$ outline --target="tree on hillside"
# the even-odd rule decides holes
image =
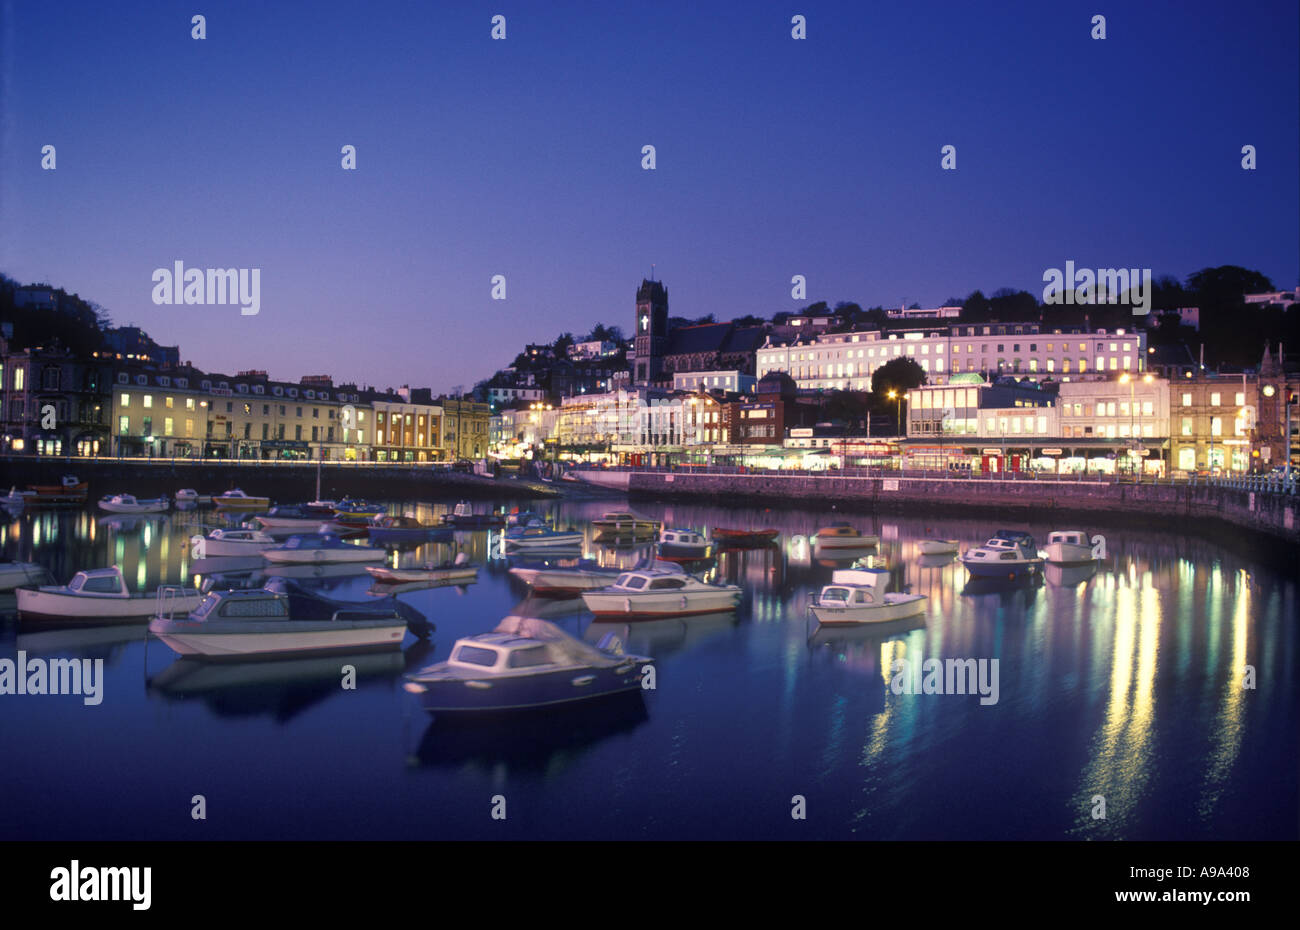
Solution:
[[[888,394],[889,390],[904,391],[924,385],[927,381],[927,375],[920,365],[910,357],[900,356],[878,367],[872,374],[872,393],[877,399]]]

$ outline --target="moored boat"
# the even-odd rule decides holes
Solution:
[[[34,585],[53,584],[54,580],[46,568],[36,563],[4,561],[0,563],[0,591],[10,591],[20,586],[27,585]]]
[[[177,618],[178,605],[171,605],[166,598],[149,626],[150,632],[181,655],[212,658],[356,651],[399,647],[411,622],[428,623],[416,610],[394,599],[361,603],[332,601],[285,582],[273,580],[260,589],[210,591],[198,605]]]
[[[29,505],[37,506],[43,505],[82,504],[86,502],[88,491],[88,483],[79,480],[73,475],[64,475],[58,485],[28,485],[28,490],[35,493],[28,500]]]
[[[879,544],[879,537],[871,534],[863,534],[849,523],[842,521],[838,521],[818,530],[814,538],[817,549],[854,549],[874,547]]]
[[[258,555],[266,549],[279,545],[278,541],[269,534],[261,530],[246,528],[218,528],[211,531],[207,536],[195,535],[190,538],[191,551],[195,559],[204,559],[213,557]]]
[[[271,562],[286,564],[334,563],[375,561],[384,559],[384,550],[376,547],[360,546],[346,542],[332,534],[291,535],[283,545],[267,548],[262,553],[263,558]]]
[[[505,526],[506,519],[503,515],[494,513],[478,514],[473,512],[472,507],[468,501],[460,501],[455,506],[452,513],[442,515],[442,522],[457,527],[480,528]]]
[[[878,623],[900,620],[923,613],[927,602],[926,596],[907,593],[886,593],[890,573],[884,569],[856,568],[833,571],[831,584],[824,587],[816,601],[809,608],[819,623],[824,625]]]
[[[916,552],[921,555],[945,555],[958,553],[960,549],[960,542],[956,539],[924,539],[916,541]]]
[[[417,696],[425,710],[438,713],[518,710],[592,699],[642,689],[642,677],[654,666],[653,658],[626,654],[618,637],[610,636],[594,646],[577,639],[550,622],[536,618],[511,616],[504,618],[493,631],[458,639],[448,660],[409,675],[403,689]]]
[[[169,502],[166,498],[148,499],[141,500],[129,494],[105,495],[98,503],[99,508],[111,513],[134,514],[160,513],[169,510]]]
[[[371,541],[382,544],[387,543],[420,542],[451,538],[452,532],[449,527],[422,524],[414,517],[410,515],[402,516],[380,516],[367,526],[367,532]]]
[[[251,519],[264,529],[281,531],[288,530],[313,531],[325,520],[330,519],[332,512],[326,512],[303,505],[282,505],[271,508],[267,513],[259,514]]]
[[[158,591],[145,594],[129,592],[119,567],[111,567],[78,572],[66,586],[41,586],[21,587],[17,588],[17,605],[20,616],[113,621],[136,619],[153,615]],[[197,606],[201,594],[195,589],[177,588],[174,595],[177,605]]]
[[[575,530],[557,530],[537,521],[529,525],[508,530],[504,536],[504,544],[507,549],[552,549],[580,547],[583,541],[582,533]]]
[[[705,582],[670,563],[657,562],[655,567],[624,572],[608,587],[583,592],[582,597],[588,608],[597,618],[618,618],[627,619],[675,617],[735,610],[741,598],[741,589],[734,585],[713,585]]]
[[[1078,530],[1060,530],[1050,532],[1045,550],[1046,563],[1069,567],[1089,565],[1104,557],[1104,537],[1099,535],[1090,539],[1085,532]]]
[[[675,528],[665,528],[660,532],[657,549],[659,557],[663,559],[688,561],[708,559],[710,553],[710,543],[704,536],[694,530]]]
[[[1015,579],[1040,573],[1045,560],[1038,555],[1032,536],[1020,531],[1000,530],[982,546],[968,548],[960,558],[970,574],[975,577]]]
[[[177,491],[174,497],[177,504],[204,504],[211,503],[212,498],[208,495],[200,495],[196,490],[187,488]]]
[[[266,510],[270,505],[270,499],[266,497],[253,497],[248,495],[240,489],[234,488],[213,497],[212,501],[215,507],[220,510]]]

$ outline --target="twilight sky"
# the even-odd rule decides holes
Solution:
[[[631,332],[635,289],[655,262],[676,316],[770,314],[818,300],[931,305],[977,288],[1020,287],[1041,294],[1047,267],[1138,267],[1179,276],[1224,262],[1260,269],[1282,288],[1300,283],[1300,23],[1295,2],[1010,3],[922,2],[496,3],[97,3],[0,0],[0,271],[23,282],[48,281],[104,305],[118,324],[136,323],[201,367],[226,372],[258,367],[283,380],[321,372],[374,385],[467,386],[509,362],[524,344],[607,321]],[[180,260],[188,267],[261,268],[261,313],[242,317],[237,306],[154,306],[152,272]],[[957,171],[940,170],[941,146],[957,146]],[[790,299],[791,275],[808,277],[807,300]],[[341,170],[342,145],[357,146],[357,171]],[[792,14],[807,16],[807,40],[790,38]],[[192,14],[207,15],[207,39],[191,39]],[[41,170],[41,146],[56,145],[57,170]],[[641,170],[642,145],[657,146],[657,170]],[[492,41],[490,18],[506,15],[507,40]],[[494,274],[507,276],[507,300],[490,299]],[[1107,16],[1105,41],[1090,39],[1094,13]],[[1258,170],[1241,169],[1244,144],[1257,148]]]

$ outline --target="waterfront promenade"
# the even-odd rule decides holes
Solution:
[[[720,468],[679,470],[645,468],[577,470],[580,480],[637,496],[760,500],[770,505],[818,500],[852,509],[944,516],[988,512],[1006,520],[1054,518],[1078,522],[1167,524],[1173,530],[1242,530],[1300,546],[1300,499],[1295,482],[1261,477],[1144,481],[1106,476],[993,476],[953,477],[932,472],[893,472],[868,469],[818,473]]]

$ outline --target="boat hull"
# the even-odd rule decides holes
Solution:
[[[617,577],[616,573],[601,572],[536,569],[517,567],[510,569],[510,573],[528,585],[535,594],[551,596],[579,595],[583,592],[606,587]]]
[[[128,597],[76,595],[37,588],[18,588],[17,593],[18,612],[25,618],[83,619],[109,622],[137,620],[154,615],[157,603],[156,594],[136,595]],[[200,591],[180,589],[168,603],[177,610],[194,610],[203,598]]]
[[[826,626],[884,623],[910,618],[923,614],[926,608],[927,599],[922,595],[909,600],[876,605],[837,607],[818,605],[812,605],[810,609],[819,624]]]
[[[968,560],[963,557],[962,562],[972,577],[1014,580],[1042,573],[1043,560],[1039,559],[1020,561],[990,561]]]
[[[417,677],[405,683],[404,689],[417,696],[422,707],[430,713],[465,713],[527,709],[595,699],[640,690],[645,669],[654,665],[651,658],[629,656],[626,661],[616,666],[602,667],[575,666],[534,675],[502,676],[486,675],[479,678],[448,677],[440,680]]]
[[[823,550],[872,548],[877,547],[880,539],[876,536],[863,535],[861,536],[816,536],[814,540],[816,548]]]
[[[213,498],[213,503],[217,510],[266,510],[270,505],[270,498],[222,498],[218,496]]]
[[[1065,567],[1076,567],[1090,565],[1096,561],[1091,546],[1066,543],[1050,543],[1045,547],[1046,561],[1050,564]]]
[[[125,514],[145,514],[166,512],[169,508],[169,502],[165,500],[141,501],[131,504],[101,500],[98,504],[99,508],[110,513]]]
[[[955,540],[922,540],[917,542],[916,547],[918,554],[925,555],[942,555],[955,554],[959,552],[959,542]]]
[[[176,652],[184,656],[210,658],[228,658],[254,656],[289,655],[329,652],[352,652],[399,647],[407,630],[405,621],[285,621],[270,623],[233,623],[176,621],[156,618],[149,625],[150,632]]]
[[[564,533],[551,536],[513,539],[507,536],[504,541],[507,548],[528,550],[537,549],[550,549],[571,548],[581,546],[583,539],[580,533]]]
[[[671,593],[638,595],[622,593],[608,594],[595,591],[583,592],[582,597],[588,609],[598,618],[621,619],[660,619],[732,611],[738,606],[740,599],[739,590],[693,592],[689,595]]]
[[[459,568],[444,570],[404,569],[394,569],[370,566],[366,570],[376,581],[387,584],[399,584],[419,582],[464,583],[477,580],[478,568]]]

